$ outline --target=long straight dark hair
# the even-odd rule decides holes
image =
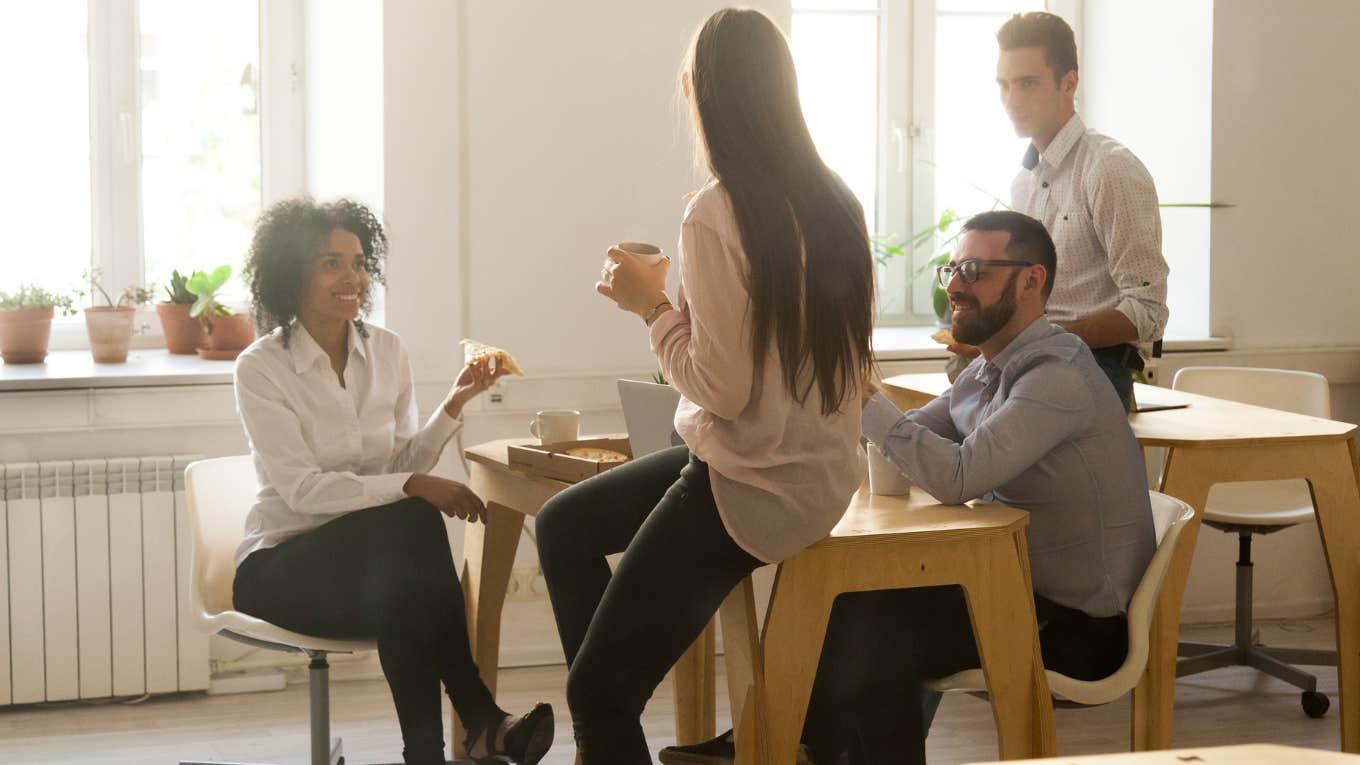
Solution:
[[[794,64],[785,37],[771,19],[759,11],[727,8],[714,13],[695,35],[686,67],[698,144],[710,170],[729,195],[748,262],[753,355],[758,373],[772,344],[779,352],[784,383],[797,402],[805,403],[814,383],[820,394],[822,415],[835,413],[872,367],[871,337],[874,312],[874,274],[862,207],[839,177],[823,164],[805,123],[800,104]],[[810,366],[811,377],[800,383]]]

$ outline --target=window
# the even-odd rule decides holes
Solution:
[[[1,200],[8,216],[25,224],[7,243],[0,278],[0,290],[29,281],[68,291],[80,288],[81,273],[92,266],[103,270],[103,287],[115,295],[129,284],[150,284],[161,300],[172,268],[186,273],[230,262],[238,273],[270,172],[273,196],[300,191],[300,153],[275,152],[272,163],[262,163],[262,146],[298,144],[283,133],[297,130],[293,54],[301,51],[293,40],[300,1],[224,0],[213,3],[184,3],[173,0],[52,0],[22,5],[22,12],[0,8],[0,16],[21,13],[9,26],[25,29],[0,50],[0,61],[10,75],[12,101],[32,105],[33,120],[4,120]],[[85,337],[81,321],[54,328],[53,348],[83,347]],[[244,286],[235,279],[229,301],[244,303]],[[260,103],[272,88],[271,111]]]
[[[995,84],[996,31],[1013,12],[1045,9],[1045,0],[794,0],[791,36],[805,114],[824,160],[845,179],[865,207],[870,231],[884,238],[902,239],[936,221],[946,208],[964,215],[993,207],[996,198],[1008,203],[1010,186],[1027,142],[1016,137],[1000,105]],[[911,274],[932,255],[929,246],[916,253],[912,262],[893,258],[879,272],[880,324],[922,324],[934,321],[929,279],[910,280]]]

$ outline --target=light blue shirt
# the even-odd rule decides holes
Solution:
[[[1041,317],[1030,325],[990,362],[979,356],[960,375],[952,388],[924,407],[904,414],[879,393],[863,412],[863,433],[911,480],[942,503],[955,504],[979,498],[1029,511],[1028,545],[1035,593],[1098,618],[1124,612],[1156,548],[1143,459],[1117,394],[1082,340]]]

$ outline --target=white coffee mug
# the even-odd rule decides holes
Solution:
[[[581,412],[577,410],[544,410],[536,413],[535,419],[530,421],[529,428],[532,435],[539,438],[541,444],[556,443],[579,440],[579,431]]]
[[[899,496],[909,494],[912,487],[910,480],[889,460],[882,454],[876,445],[869,443],[867,447],[869,466],[869,481],[871,494],[887,496]]]
[[[654,265],[664,259],[668,259],[659,246],[653,244],[641,242],[623,242],[616,245],[616,248],[624,251],[650,265]]]

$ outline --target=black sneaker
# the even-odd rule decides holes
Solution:
[[[662,765],[731,765],[735,759],[735,747],[733,731],[730,730],[708,741],[686,746],[672,746],[664,748],[657,754]]]

